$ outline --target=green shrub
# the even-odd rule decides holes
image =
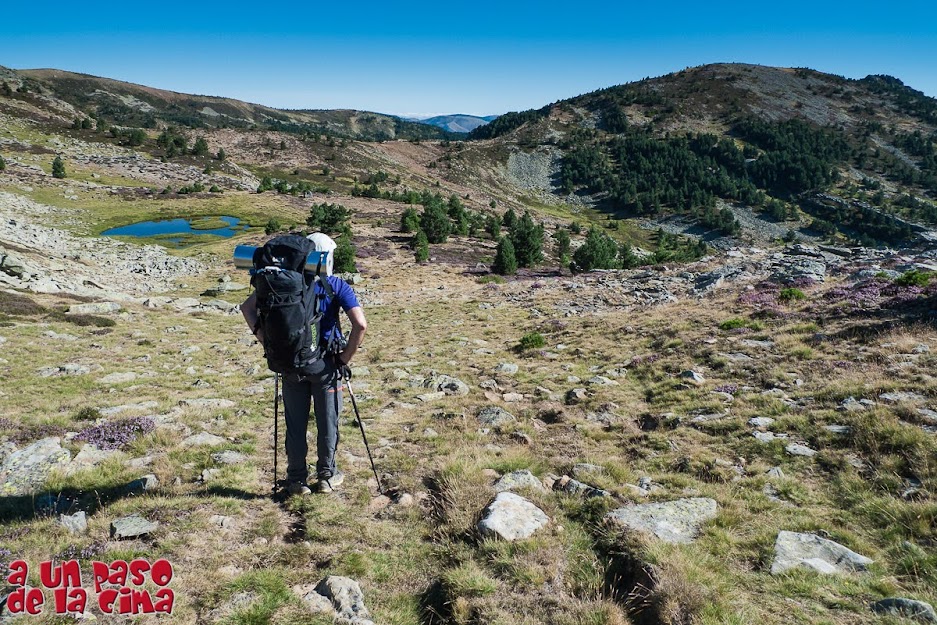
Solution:
[[[585,243],[576,250],[573,255],[574,268],[578,271],[590,271],[594,269],[610,269],[616,267],[616,257],[618,253],[618,246],[608,235],[593,227],[589,230]]]
[[[783,302],[788,302],[796,300],[802,300],[806,298],[806,294],[799,288],[789,287],[781,290],[779,296],[779,300]]]
[[[740,328],[744,327],[748,324],[744,319],[738,318],[733,318],[724,321],[719,324],[719,329],[726,331]]]
[[[0,171],[4,171],[6,168],[6,161],[2,158],[4,157],[0,156]]]
[[[411,207],[407,207],[403,212],[401,216],[401,232],[409,233],[410,232],[416,232],[420,227],[420,217],[415,208]]]
[[[422,262],[428,260],[429,256],[429,249],[428,240],[425,233],[421,230],[418,230],[415,235],[412,242],[412,246],[415,252],[415,258],[416,262]]]
[[[265,234],[270,235],[281,230],[281,224],[279,220],[275,217],[271,217],[268,221],[265,227]]]
[[[430,243],[442,243],[446,242],[452,226],[445,204],[440,200],[434,199],[425,205],[420,220],[420,227],[425,233],[427,238]]]
[[[517,348],[522,351],[532,349],[539,349],[545,347],[546,342],[543,336],[537,332],[532,332],[525,335],[521,338]]]
[[[477,282],[480,284],[486,284],[490,283],[501,284],[505,284],[506,280],[502,276],[496,275],[488,275],[477,278]]]
[[[75,420],[86,421],[94,421],[102,417],[100,410],[94,407],[87,406],[80,409],[73,417]]]
[[[894,285],[907,287],[910,286],[925,287],[929,284],[933,276],[931,272],[913,269],[906,272],[894,280]]]
[[[66,172],[63,159],[59,156],[56,156],[52,164],[52,175],[54,178],[63,179],[66,177]]]

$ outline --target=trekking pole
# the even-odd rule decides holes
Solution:
[[[272,490],[275,495],[277,489],[278,457],[278,417],[279,395],[279,374],[275,372],[275,386],[274,409],[274,437],[273,448],[274,452],[273,475],[273,481]]]
[[[374,475],[377,482],[379,494],[383,495],[383,486],[382,486],[366,436],[365,429],[357,405],[354,393],[350,383],[351,377],[350,369],[346,365],[344,374],[345,380],[356,416],[372,469]]]

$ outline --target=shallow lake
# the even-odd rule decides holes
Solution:
[[[177,243],[190,236],[211,235],[229,237],[248,228],[248,224],[241,224],[239,218],[227,216],[212,217],[181,218],[153,221],[145,221],[109,229],[103,232],[104,236],[158,237],[160,242]],[[176,238],[171,235],[181,235]]]

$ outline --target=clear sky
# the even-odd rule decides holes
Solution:
[[[917,89],[937,98],[937,2],[803,2],[714,2],[598,2],[594,1],[477,3],[267,2],[154,1],[47,2],[39,3],[7,1],[0,11],[0,65],[19,69],[47,67],[98,75],[186,93],[226,96],[282,108],[351,108],[414,116],[450,113],[493,114],[536,107],[596,89],[712,62],[743,62],[777,66],[802,66],[855,78],[881,73],[892,74]]]

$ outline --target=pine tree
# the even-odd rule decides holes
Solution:
[[[608,236],[594,227],[588,231],[585,243],[576,250],[573,256],[573,262],[577,271],[590,271],[594,269],[607,269],[614,268],[618,251],[616,243]]]
[[[428,260],[429,256],[429,249],[428,240],[425,233],[419,229],[416,233],[412,242],[412,246],[415,251],[415,258],[416,262],[422,262]]]
[[[561,258],[568,254],[570,247],[570,236],[569,231],[564,228],[559,228],[552,236],[556,243],[557,249],[557,256]]]
[[[517,269],[517,261],[515,257],[515,249],[509,237],[502,237],[499,241],[497,248],[496,256],[492,267],[493,271],[501,275],[513,275]]]
[[[543,258],[542,249],[544,232],[542,225],[534,223],[529,212],[525,212],[524,216],[518,220],[510,236],[514,249],[518,266],[523,267],[531,267],[540,263]]]
[[[630,269],[638,267],[641,265],[641,259],[633,252],[632,248],[629,244],[625,243],[620,246],[618,254],[618,262],[621,267],[625,269]]]
[[[193,155],[198,156],[204,156],[208,154],[209,148],[206,140],[202,137],[198,137],[195,142],[191,151]]]
[[[134,147],[142,145],[145,141],[147,137],[146,133],[143,129],[135,128],[130,133],[128,139],[128,146]]]
[[[419,230],[420,226],[420,217],[415,208],[411,207],[406,208],[401,215],[401,232],[407,233]]]
[[[223,148],[219,148],[218,152],[217,153],[217,159],[220,161],[224,161],[226,158],[226,154]]]
[[[351,241],[352,236],[350,228],[346,227],[337,241],[337,246],[333,253],[334,255],[333,269],[335,273],[352,273],[357,271],[355,260],[355,255],[356,251]]]
[[[488,215],[486,219],[485,228],[486,232],[490,235],[493,240],[498,240],[500,237],[501,220],[492,215]]]
[[[421,216],[420,225],[430,243],[442,243],[446,241],[451,230],[451,223],[444,205],[441,201],[434,200],[427,203]]]
[[[4,157],[0,156],[0,171],[4,171],[6,168],[6,161],[2,158]]]
[[[510,207],[504,214],[502,219],[502,223],[508,231],[512,231],[515,226],[517,221],[517,217],[515,212]]]
[[[66,172],[64,162],[60,156],[56,156],[52,164],[52,176],[59,179],[62,179],[66,177]]]
[[[3,81],[2,84],[2,91],[4,96],[8,97],[12,97],[13,95],[13,91],[9,84],[5,81]]]

